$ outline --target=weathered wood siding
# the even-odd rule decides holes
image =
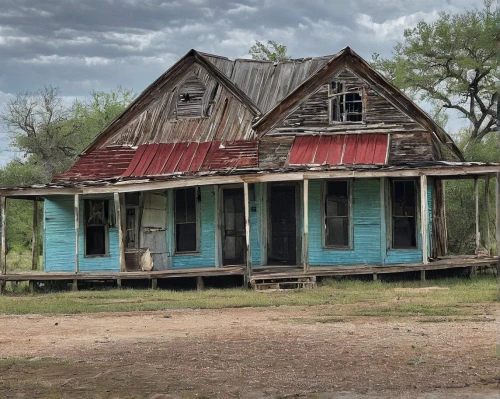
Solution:
[[[215,267],[215,195],[214,186],[200,186],[201,203],[199,203],[200,209],[200,249],[199,253],[193,254],[185,254],[174,255],[172,259],[172,269],[179,269],[209,267]],[[175,248],[173,248],[175,230],[173,212],[173,206],[169,206],[169,215],[172,215],[166,219],[170,220],[169,237],[168,236],[171,250],[170,254],[175,254]],[[173,204],[173,196],[168,197],[171,198],[170,204]]]
[[[395,264],[414,263],[422,262],[421,233],[417,233],[417,249],[401,249],[395,250],[381,248],[382,243],[389,239],[388,232],[390,222],[386,213],[381,206],[380,179],[361,179],[353,181],[352,204],[352,216],[353,242],[351,248],[339,250],[322,248],[322,233],[323,225],[321,208],[323,204],[321,187],[323,183],[319,181],[310,181],[309,186],[309,262],[310,266],[333,265]],[[432,235],[432,185],[431,182],[428,186],[428,199],[429,213],[428,232]],[[432,251],[432,238],[430,234],[429,245],[427,249],[429,256]],[[385,203],[387,204],[386,209],[390,206],[390,198],[386,193]],[[390,246],[390,242],[386,242],[386,248]],[[420,224],[416,224],[419,230]]]
[[[74,217],[74,196],[52,196],[45,199],[44,214],[44,270],[54,272],[58,271],[69,272],[74,272],[75,268],[75,240]],[[84,272],[120,271],[119,256],[118,229],[115,227],[109,227],[109,254],[105,256],[95,257],[85,257],[85,247],[84,208],[83,203],[84,197],[80,199],[79,253],[79,271]],[[112,197],[105,197],[110,200],[109,207],[110,214],[114,215],[114,207]]]
[[[353,238],[352,249],[341,250],[327,249],[322,248],[322,231],[324,224],[322,220],[322,198],[321,189],[322,181],[310,181],[309,186],[309,262],[310,266],[319,265],[351,265],[382,264],[380,247],[381,223],[380,184],[379,179],[361,179],[353,181],[352,204],[352,218]]]
[[[180,80],[172,81],[161,88],[161,92],[149,103],[142,104],[137,110],[130,109],[127,121],[122,123],[115,123],[113,133],[99,144],[101,149],[109,145],[126,145],[135,146],[148,143],[163,143],[196,141],[201,142],[214,140],[227,141],[254,139],[255,135],[251,127],[253,118],[252,113],[233,95],[216,81],[204,68],[195,64],[183,76]],[[179,108],[179,86],[181,92],[185,89],[196,97],[195,104],[186,103]],[[198,105],[201,109],[201,117],[193,117]],[[199,98],[204,87],[204,91],[200,103]]]
[[[410,161],[429,161],[434,160],[435,156],[432,147],[431,138],[431,134],[427,132],[400,132],[391,134],[391,143],[389,153],[389,163],[391,164],[404,163]]]
[[[255,195],[252,199],[251,197],[249,202],[250,210],[250,245],[251,251],[252,265],[261,265],[261,214],[265,208],[265,203],[260,202],[262,186],[263,183],[256,183],[250,186],[254,191]]]
[[[52,196],[46,198],[44,202],[44,226],[43,231],[44,251],[43,258],[44,271],[49,272],[55,272],[64,271],[73,272],[75,267],[75,261],[74,198],[73,196]]]
[[[259,169],[280,169],[287,166],[288,157],[294,140],[293,136],[270,137],[264,136],[259,142]]]

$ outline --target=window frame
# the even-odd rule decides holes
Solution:
[[[93,198],[83,198],[83,219],[84,241],[84,258],[89,258],[110,257],[109,242],[109,233],[111,213],[110,201],[109,199]],[[98,201],[104,203],[105,223],[103,224],[104,230],[104,254],[87,254],[87,236],[88,218],[87,213],[90,205],[88,204],[91,202],[96,202]],[[101,226],[101,225],[90,225],[93,226]]]
[[[322,246],[322,250],[337,250],[348,251],[354,249],[353,242],[354,231],[353,226],[353,179],[330,179],[323,181],[322,185],[321,202],[320,206],[321,208],[321,224]],[[328,186],[328,182],[346,182],[348,186],[348,217],[348,245],[326,245],[326,231],[327,230],[326,221],[327,216],[326,213]]]
[[[200,207],[201,199],[201,193],[199,187],[187,187],[183,188],[173,189],[173,251],[174,255],[179,256],[187,255],[200,254],[201,252],[201,205]],[[196,249],[188,251],[178,251],[177,246],[178,237],[177,236],[177,206],[176,195],[178,191],[183,190],[188,190],[190,189],[194,189],[195,201],[195,216],[196,238]],[[187,223],[179,223],[182,224],[192,224],[193,222]]]
[[[364,124],[366,115],[366,91],[364,87],[357,87],[351,90],[345,89],[346,81],[342,79],[333,79],[328,85],[328,104],[329,124]],[[337,120],[333,119],[334,104],[342,95],[343,99],[343,103],[346,104],[346,100],[345,96],[348,94],[358,94],[360,97],[360,101],[355,101],[361,103],[361,121]],[[343,86],[342,90],[339,93],[338,88],[339,83]],[[335,85],[335,89],[332,87]]]
[[[420,189],[419,180],[412,178],[393,178],[388,180],[389,182],[388,188],[389,204],[389,210],[388,214],[389,218],[388,223],[388,239],[389,243],[388,248],[392,251],[412,251],[420,249],[420,235],[421,233],[419,228],[420,224]],[[394,212],[394,182],[413,182],[415,190],[415,215],[414,217],[415,221],[414,225],[415,241],[415,246],[399,247],[394,247],[394,230],[393,226]]]

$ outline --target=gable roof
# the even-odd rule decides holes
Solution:
[[[271,109],[252,126],[259,130],[261,135],[270,130],[283,120],[322,85],[328,82],[332,75],[346,67],[377,88],[377,91],[397,108],[412,118],[418,123],[435,134],[439,141],[449,148],[460,160],[465,161],[463,155],[449,135],[438,125],[433,121],[431,117],[384,77],[376,71],[362,58],[348,46],[333,56],[315,73],[302,82],[296,89],[291,92],[278,104]]]
[[[157,79],[149,86],[123,111],[100,133],[82,153],[83,155],[95,150],[99,143],[114,133],[117,128],[121,127],[143,110],[157,97],[164,85],[170,81],[180,77],[192,65],[196,63],[200,65],[204,68],[223,86],[232,94],[256,117],[261,116],[262,112],[246,94],[239,88],[223,73],[212,63],[206,59],[204,55],[192,49],[183,57]]]

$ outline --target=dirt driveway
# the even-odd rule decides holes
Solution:
[[[307,398],[499,398],[500,362],[498,352],[499,329],[498,320],[447,321],[439,318],[433,322],[427,317],[384,318],[366,317],[341,318],[327,317],[328,306],[207,310],[187,310],[164,312],[106,313],[75,315],[0,316],[0,358],[9,360],[0,360],[0,398],[152,398],[156,399],[189,398],[277,398],[292,397]]]

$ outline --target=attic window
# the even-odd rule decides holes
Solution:
[[[358,87],[348,87],[348,85],[340,81],[335,81],[331,83],[329,90],[330,104],[330,122],[363,122],[363,106],[362,89]]]
[[[206,90],[204,84],[194,75],[187,78],[178,89],[178,93],[176,111],[176,117],[180,119],[189,118],[199,118],[205,116],[203,110],[203,98]]]

